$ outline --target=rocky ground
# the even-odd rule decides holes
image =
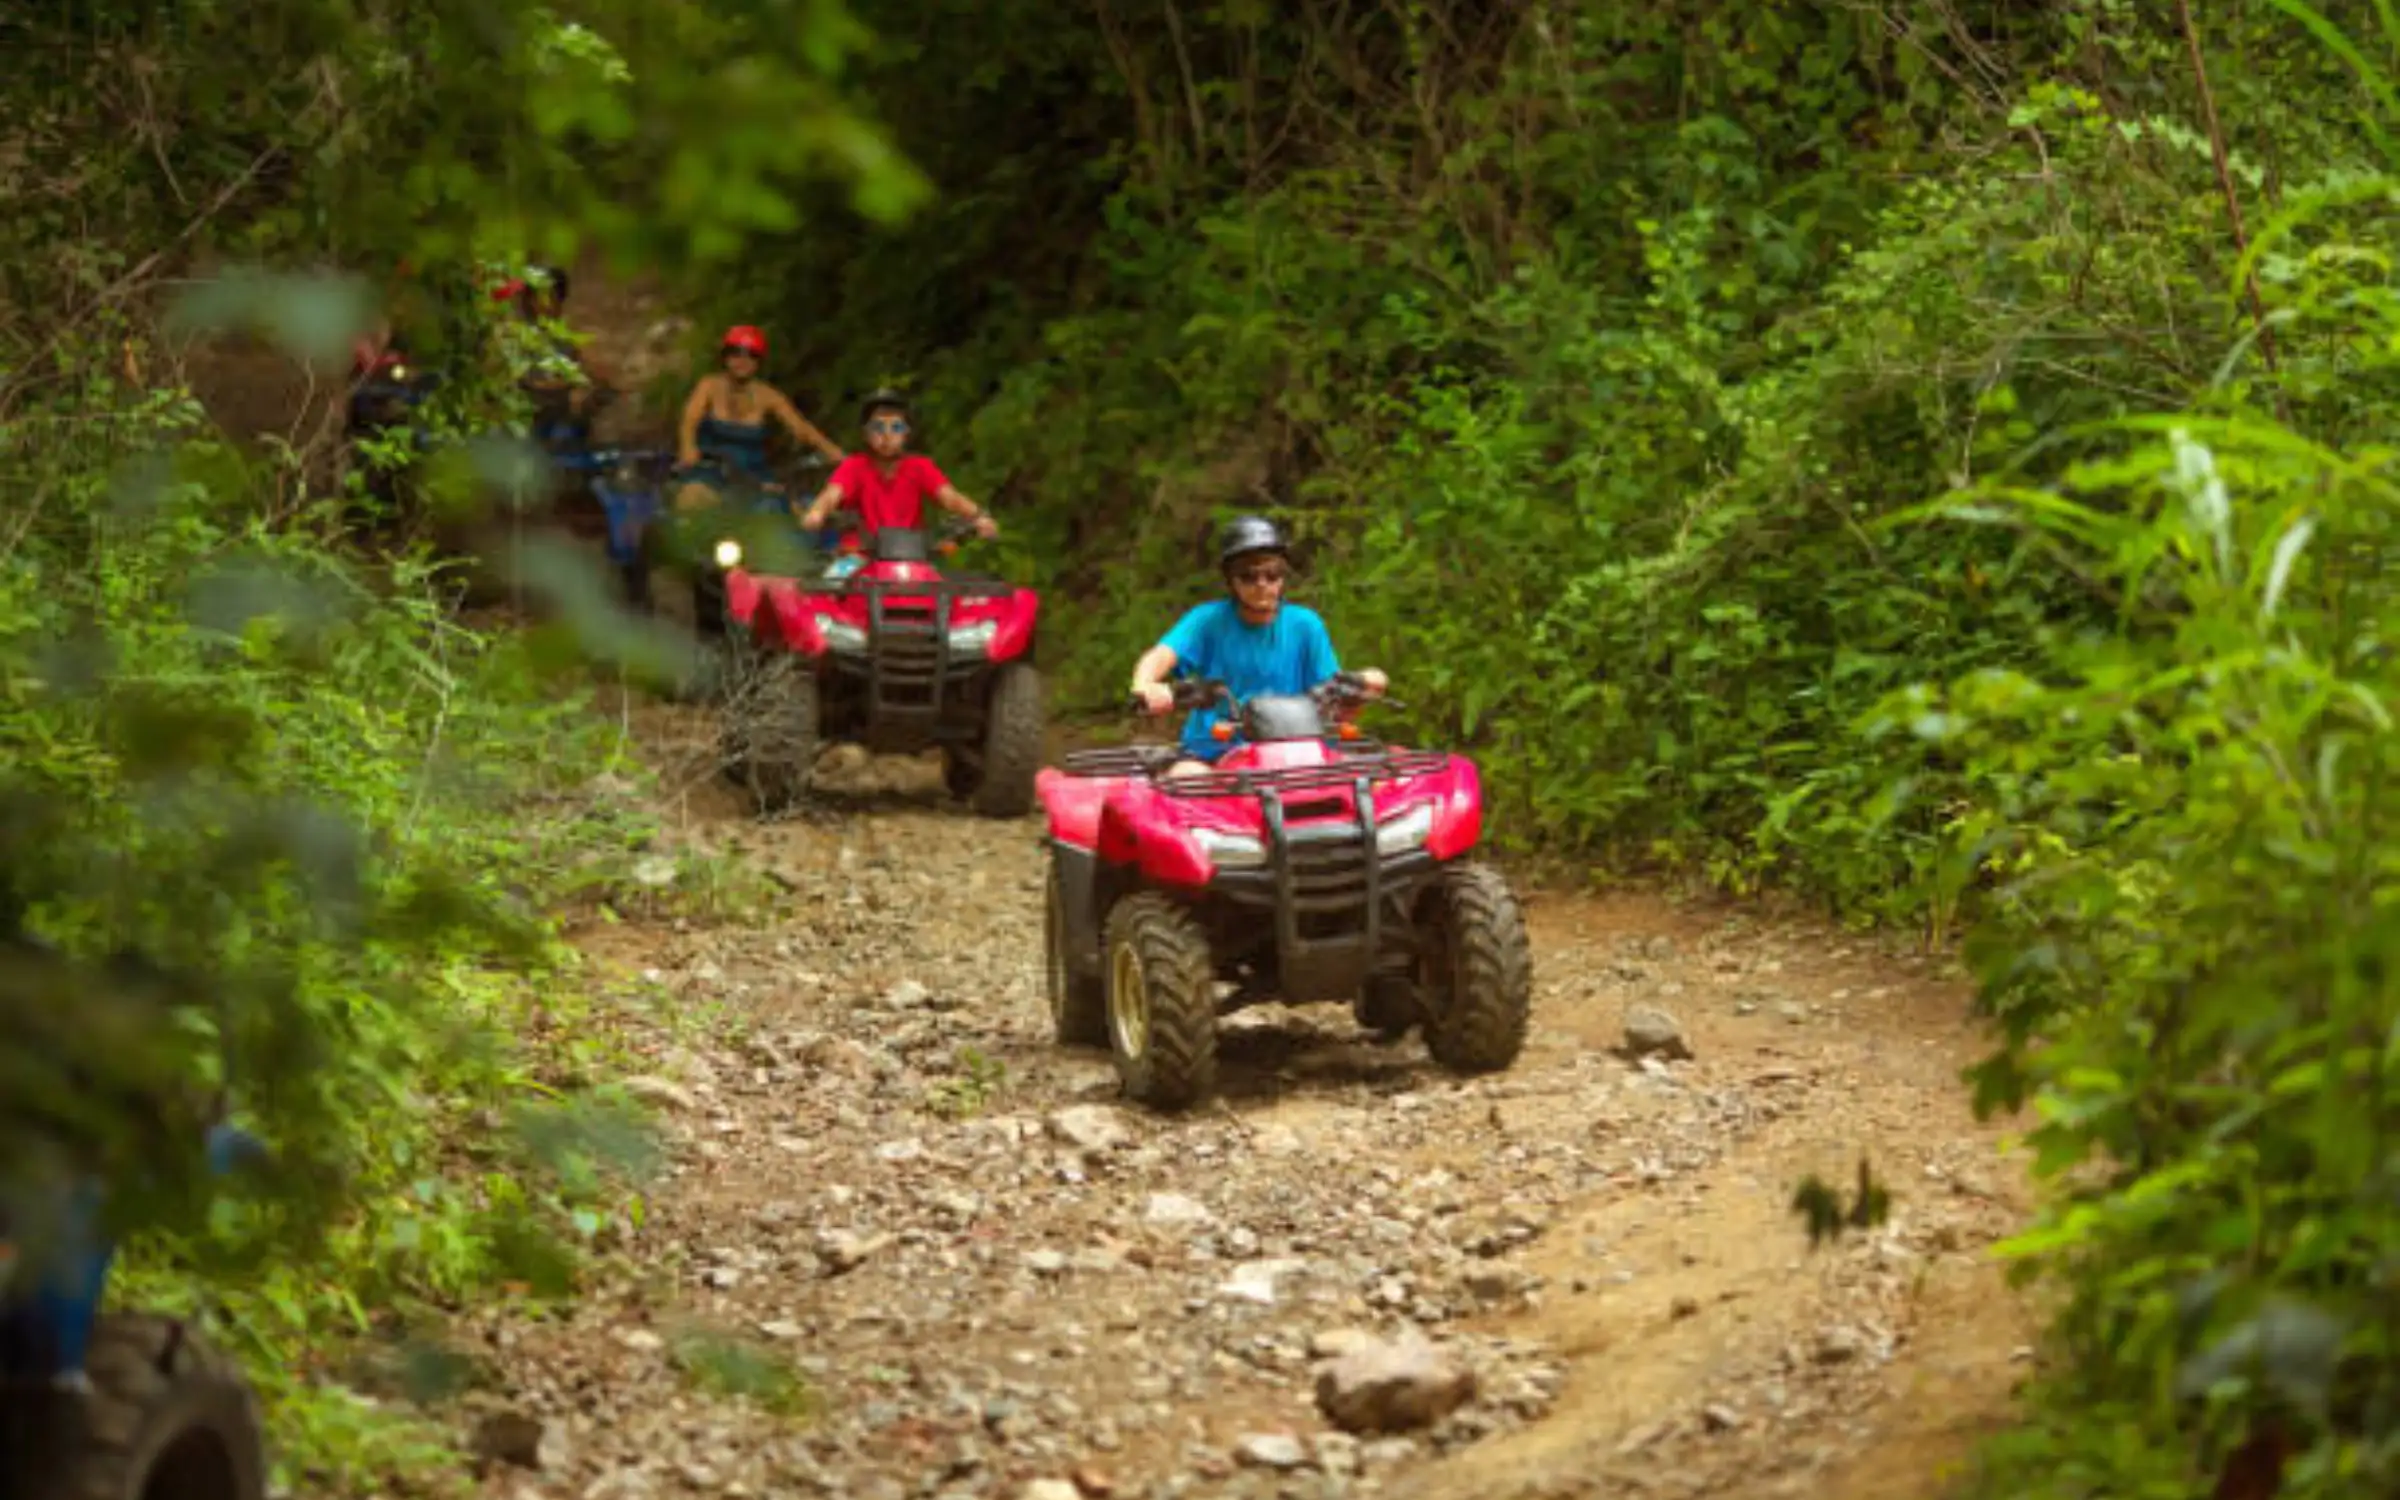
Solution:
[[[600,984],[633,1012],[675,1154],[617,1273],[558,1320],[495,1313],[479,1331],[502,1378],[481,1411],[489,1495],[634,1500],[668,1496],[1010,1497],[1796,1495],[1928,1497],[2005,1403],[2030,1331],[1980,1253],[2022,1215],[1997,1129],[1973,1124],[1956,1071],[1977,1053],[1959,989],[1834,933],[1639,897],[1530,896],[1538,1001],[1531,1046],[1513,1073],[1465,1083],[1433,1069],[1416,1040],[1377,1048],[1339,1010],[1262,1010],[1230,1022],[1219,1105],[1171,1120],[1120,1105],[1106,1056],[1055,1049],[1041,998],[1038,824],[981,822],[945,804],[932,765],[893,761],[846,769],[852,791],[785,823],[752,824],[707,782],[698,716],[660,711],[644,730],[658,756],[684,767],[680,838],[767,874],[773,915],[760,921],[595,927],[584,937]],[[1845,1182],[1863,1152],[1894,1187],[1888,1225],[1813,1255],[1788,1200],[1808,1172]]]

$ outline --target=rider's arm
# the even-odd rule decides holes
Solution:
[[[1179,664],[1179,658],[1173,646],[1162,643],[1149,649],[1136,661],[1131,680],[1132,691],[1138,695],[1148,688],[1163,685]]]
[[[841,449],[803,417],[792,403],[779,391],[771,391],[769,395],[770,408],[792,433],[796,440],[813,447],[831,462],[839,463],[845,455]]]
[[[1152,713],[1165,713],[1172,703],[1164,694],[1168,677],[1185,665],[1206,676],[1211,664],[1211,605],[1204,604],[1187,611],[1158,643],[1138,658],[1132,680],[1132,694],[1144,698]]]
[[[799,523],[803,530],[814,531],[824,527],[835,509],[840,505],[845,493],[839,481],[838,470],[836,478],[827,482],[817,493],[813,501],[801,516]]]
[[[976,524],[987,535],[997,531],[997,523],[973,500],[945,480],[933,492],[933,499],[946,510]]]
[[[678,438],[678,462],[686,467],[699,461],[697,439],[699,426],[708,409],[713,389],[714,376],[704,378],[696,384],[681,415]]]

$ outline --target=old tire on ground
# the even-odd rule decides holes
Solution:
[[[724,707],[723,754],[728,770],[749,793],[755,810],[761,814],[787,807],[805,794],[820,746],[818,686],[809,663],[783,652],[752,653],[737,647],[753,660],[730,690]]]
[[[1168,897],[1144,891],[1120,900],[1109,913],[1105,929],[1107,1030],[1111,1051],[1127,1096],[1161,1111],[1180,1109],[1201,1100],[1214,1085],[1217,1037],[1213,966],[1206,936],[1191,914]]]
[[[1488,866],[1461,863],[1446,870],[1439,886],[1428,894],[1428,929],[1419,971],[1419,992],[1425,1002],[1424,1033],[1429,1052],[1441,1066],[1459,1073],[1486,1073],[1508,1068],[1522,1051],[1529,1023],[1531,984],[1530,947],[1520,908],[1502,876]]]
[[[1032,809],[1044,745],[1043,686],[1040,675],[1028,662],[1016,661],[1000,666],[991,684],[979,778],[971,799],[974,811],[990,818],[1020,817]]]
[[[254,1396],[229,1361],[172,1319],[140,1314],[106,1316],[95,1328],[85,1367],[91,1389],[79,1394],[60,1393],[65,1419],[53,1433],[56,1461],[43,1463],[29,1485],[8,1484],[7,1494],[29,1500],[263,1500],[268,1487],[263,1442]]]
[[[1077,974],[1070,965],[1061,870],[1054,856],[1046,885],[1045,932],[1047,963],[1047,994],[1056,1042],[1063,1046],[1107,1046],[1111,1037],[1102,978]]]

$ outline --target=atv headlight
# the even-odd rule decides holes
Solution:
[[[1195,838],[1200,848],[1216,866],[1224,868],[1252,868],[1265,864],[1265,848],[1258,839],[1246,835],[1207,829],[1195,830]]]
[[[1378,825],[1375,836],[1376,850],[1379,856],[1391,856],[1420,849],[1426,842],[1431,831],[1433,808],[1427,802]]]
[[[997,622],[989,620],[949,629],[947,636],[948,649],[953,652],[964,654],[983,654],[988,650],[997,630]]]
[[[713,554],[716,565],[721,569],[730,570],[739,566],[743,557],[743,550],[739,541],[731,538],[727,538],[716,542]]]
[[[823,636],[828,648],[838,652],[864,652],[867,648],[867,634],[863,627],[820,615]]]

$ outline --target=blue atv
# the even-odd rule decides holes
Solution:
[[[561,504],[570,504],[587,495],[601,512],[607,557],[622,579],[626,604],[647,613],[653,606],[649,584],[651,530],[663,506],[663,485],[675,458],[671,451],[645,448],[596,448],[588,446],[588,432],[578,428],[572,436],[552,435],[545,444],[560,482]]]
[[[100,1311],[116,1248],[100,1224],[101,1190],[88,1182],[64,1194],[44,1194],[38,1203],[0,1201],[0,1494],[11,1500],[264,1500],[268,1468],[255,1397],[234,1366],[181,1320],[152,1314]],[[222,1176],[265,1153],[254,1137],[221,1122],[206,1136],[210,1172]]]

